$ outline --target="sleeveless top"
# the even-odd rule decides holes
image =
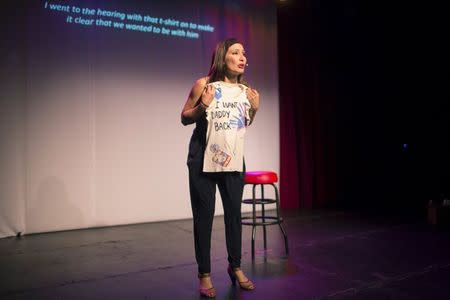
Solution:
[[[217,81],[208,84],[215,86],[215,92],[214,99],[206,110],[204,115],[196,122],[196,127],[190,142],[188,159],[188,163],[203,160],[203,172],[228,172],[235,171],[242,172],[244,161],[244,138],[247,124],[249,123],[249,110],[251,106],[246,95],[246,86],[242,84],[227,83],[222,81]]]

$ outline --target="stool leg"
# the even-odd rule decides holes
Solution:
[[[256,227],[254,224],[252,227],[252,243],[251,241],[252,260],[256,259],[255,258],[255,241],[256,231]]]
[[[264,250],[267,250],[267,237],[266,225],[263,225],[263,234]],[[262,209],[261,214],[262,222],[265,223],[265,210],[264,203],[262,203]],[[264,195],[264,186],[265,185],[261,184],[261,201],[263,202],[265,198]]]
[[[281,224],[281,222],[279,225],[281,229],[283,236],[284,236],[285,246],[286,255],[290,254],[289,253],[288,246],[288,240],[287,235],[284,229]]]
[[[252,241],[251,245],[252,251],[252,260],[256,259],[255,258],[255,245],[256,227],[256,184],[253,185],[252,194],[252,216],[253,220],[252,231]]]
[[[289,253],[288,246],[288,238],[286,233],[282,225],[281,226],[282,220],[280,216],[279,201],[279,195],[277,187],[273,184],[270,184],[274,187],[275,191],[276,202],[277,218],[279,226],[282,232],[284,238],[286,255],[290,254]]]

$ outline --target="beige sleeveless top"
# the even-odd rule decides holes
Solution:
[[[244,143],[244,137],[249,119],[249,110],[251,106],[246,95],[247,86],[240,84],[227,83],[220,80],[215,82],[209,83],[215,87],[215,92],[214,99],[206,110],[207,127],[206,140],[206,146],[203,167],[203,172],[218,172],[243,171]]]

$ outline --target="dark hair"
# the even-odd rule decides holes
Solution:
[[[234,38],[229,38],[222,41],[217,44],[214,52],[213,53],[209,72],[208,73],[208,78],[209,76],[208,82],[212,82],[222,80],[224,80],[226,74],[226,70],[225,57],[229,47],[237,43],[241,42]],[[238,78],[238,83],[247,84],[244,80],[242,74],[239,74],[237,80]]]

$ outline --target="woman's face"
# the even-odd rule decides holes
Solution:
[[[242,44],[238,43],[235,43],[229,47],[225,56],[225,61],[226,67],[228,72],[234,75],[239,75],[244,73],[246,64],[247,63],[247,59],[245,55],[245,51]]]

